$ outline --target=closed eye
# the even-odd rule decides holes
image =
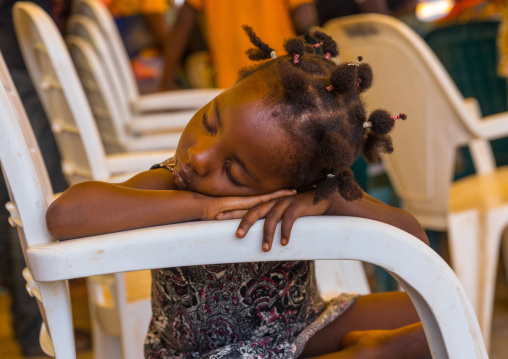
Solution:
[[[234,185],[239,186],[245,186],[239,182],[235,179],[231,173],[230,168],[230,162],[229,160],[225,162],[225,170],[228,177]]]
[[[211,134],[215,134],[215,132],[210,126],[208,123],[208,117],[207,112],[205,112],[203,113],[202,122],[207,132]]]

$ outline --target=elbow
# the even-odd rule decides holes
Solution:
[[[46,226],[48,231],[55,239],[59,240],[70,239],[65,236],[66,229],[65,226],[65,210],[63,205],[56,200],[48,207],[46,214]]]
[[[83,219],[83,207],[92,194],[89,192],[94,190],[94,182],[84,182],[73,186],[68,189],[61,195],[51,203],[46,212],[46,226],[49,233],[57,240],[63,240],[81,237],[80,228],[80,223]]]

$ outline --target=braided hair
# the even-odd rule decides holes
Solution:
[[[371,87],[373,80],[372,68],[360,58],[354,63],[343,62],[338,65],[330,59],[339,56],[339,46],[330,36],[320,31],[316,31],[311,34],[316,41],[314,45],[307,44],[301,36],[285,40],[284,47],[288,54],[277,57],[274,50],[260,39],[249,26],[244,25],[244,29],[255,47],[246,51],[249,58],[255,61],[273,59],[239,71],[239,81],[256,74],[261,74],[268,83],[269,94],[263,99],[271,109],[270,114],[289,135],[294,143],[295,154],[289,160],[291,164],[284,175],[292,180],[291,186],[299,190],[316,187],[314,203],[326,198],[336,191],[346,200],[351,201],[361,198],[363,192],[355,181],[350,167],[360,154],[370,163],[377,161],[380,153],[391,153],[393,149],[391,138],[388,134],[393,128],[395,119],[406,119],[404,114],[392,118],[386,110],[378,109],[367,115],[359,94]]]

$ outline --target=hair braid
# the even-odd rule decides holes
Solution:
[[[249,37],[251,43],[257,47],[257,49],[253,48],[247,50],[246,53],[250,59],[254,61],[258,61],[271,58],[273,52],[274,54],[274,49],[269,46],[265,43],[258,37],[250,26],[242,25],[244,30]]]

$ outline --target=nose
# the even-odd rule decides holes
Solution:
[[[206,141],[202,141],[201,143],[194,145],[196,146],[189,147],[188,152],[189,164],[198,175],[202,177],[206,176],[211,170],[213,163],[213,148],[212,144]]]

